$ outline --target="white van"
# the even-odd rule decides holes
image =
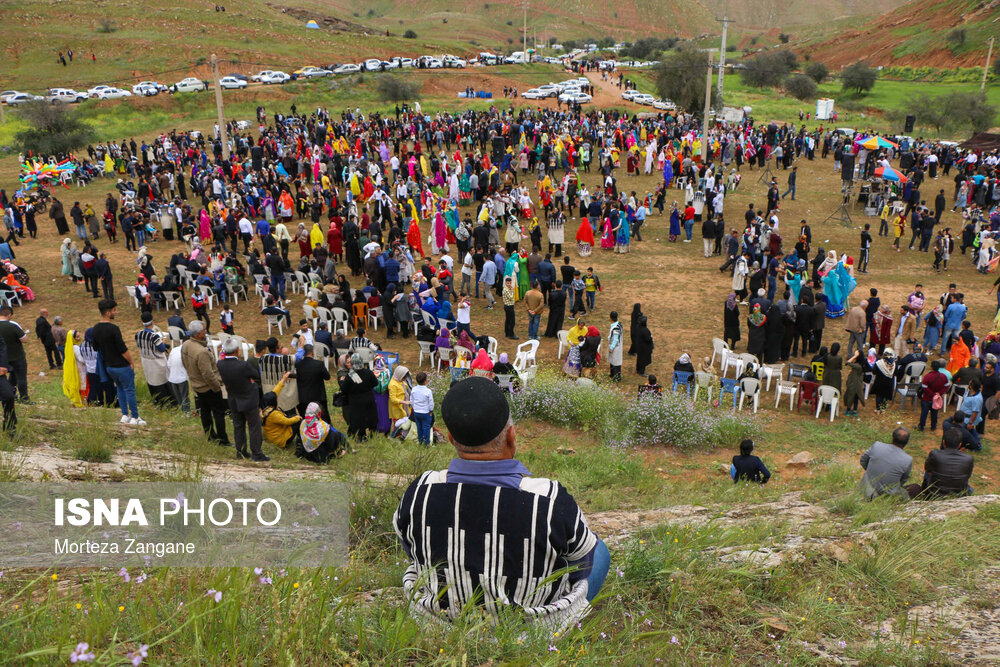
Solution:
[[[525,52],[521,51],[516,51],[509,56],[504,59],[505,62],[509,64],[524,64],[526,60]]]

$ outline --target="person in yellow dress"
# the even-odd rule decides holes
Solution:
[[[261,414],[262,432],[267,441],[281,448],[285,448],[290,444],[294,446],[300,434],[297,426],[301,420],[300,416],[289,417],[277,407],[277,397],[284,387],[285,381],[290,377],[290,372],[286,372],[282,378],[269,393],[264,394],[262,404]]]
[[[389,417],[392,422],[407,417],[410,411],[409,396],[411,381],[410,373],[407,367],[399,365],[395,370],[388,386],[389,398]]]

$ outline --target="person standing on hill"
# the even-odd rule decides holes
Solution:
[[[245,361],[238,358],[240,346],[237,340],[230,338],[225,341],[222,348],[223,358],[217,362],[218,371],[228,393],[228,402],[235,433],[235,443],[237,458],[250,458],[255,461],[267,461],[271,459],[262,453],[262,426],[259,405],[259,390],[260,376],[259,371]],[[247,450],[249,433],[249,453]]]

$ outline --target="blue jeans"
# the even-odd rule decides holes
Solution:
[[[480,279],[483,271],[476,271],[475,278],[475,298],[479,298],[480,294],[479,291]]]
[[[596,291],[587,291],[585,293],[588,311],[593,311],[595,307],[596,295]]]
[[[686,240],[690,241],[692,240],[692,236],[694,224],[693,219],[685,222],[684,225],[686,237]]]
[[[769,275],[767,278],[767,282],[768,286],[767,291],[767,296],[768,300],[773,300],[776,290],[776,276]]]
[[[119,405],[123,415],[128,417],[130,412],[132,418],[139,418],[136,398],[135,383],[135,374],[133,369],[129,366],[121,367],[107,367],[106,370],[111,379],[114,383],[116,389]]]
[[[272,273],[270,283],[271,283],[270,287],[271,295],[284,300],[285,296],[285,283],[286,281],[284,273],[276,275]]]
[[[539,329],[541,314],[536,314],[532,315],[528,314],[528,338],[534,340],[538,340],[538,329]]]
[[[85,225],[76,225],[77,229],[78,237],[82,240],[88,239],[87,228]]]
[[[610,568],[610,554],[607,546],[599,537],[593,553],[593,562],[591,567],[591,571],[587,578],[588,584],[588,589],[587,598],[588,602],[592,602],[600,591],[606,578]]]
[[[144,227],[140,225],[133,228],[135,236],[137,242],[140,247],[145,245],[145,239],[146,231]]]
[[[960,330],[959,328],[954,328],[944,327],[941,342],[940,352],[943,356],[948,348],[948,344],[952,335],[957,336]]]
[[[566,308],[572,309],[573,303],[573,299],[574,293],[571,286],[564,284],[561,289],[566,296]]]
[[[413,412],[412,417],[418,428],[418,443],[424,445],[430,445],[430,440],[432,421],[432,413],[423,413]]]

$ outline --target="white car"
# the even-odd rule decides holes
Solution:
[[[330,70],[314,66],[307,66],[295,71],[298,78],[315,78],[328,76],[332,74]]]
[[[49,94],[45,98],[52,103],[71,103],[82,102],[88,98],[87,93],[79,92],[72,89],[64,88],[54,88],[49,90]]]
[[[629,101],[633,100],[635,96],[639,94],[636,90],[632,89],[628,89],[623,92],[621,96],[623,100],[627,100]]]
[[[264,84],[283,84],[291,79],[290,75],[282,71],[271,71],[271,72],[261,77],[260,81]]]
[[[154,96],[161,92],[165,92],[169,89],[166,86],[155,81],[142,81],[132,87],[132,92],[134,95],[145,96]]]
[[[248,87],[248,81],[232,76],[226,76],[219,79],[219,84],[222,89],[242,89]]]
[[[559,86],[556,84],[549,83],[551,84],[545,84],[537,87],[536,90],[543,92],[548,96],[553,96],[557,95],[560,91]]]
[[[577,103],[582,104],[592,102],[592,96],[581,92],[567,92],[560,95],[559,100],[565,103]]]
[[[676,105],[670,100],[661,99],[659,100],[655,100],[652,105],[655,109],[660,110],[671,110],[676,108]]]
[[[382,69],[385,70],[396,69],[400,67],[399,61],[394,59],[387,61],[382,61]]]
[[[639,104],[646,105],[652,105],[655,100],[655,96],[648,94],[640,93],[633,96],[632,101]]]
[[[105,85],[97,85],[87,90],[87,94],[89,98],[97,98],[99,93],[104,90],[112,88],[111,86]]]
[[[128,91],[114,87],[105,87],[97,93],[97,99],[102,100],[119,99],[131,97],[132,93]]]
[[[442,61],[444,66],[450,68],[465,68],[467,64],[466,60],[453,56],[445,56]]]
[[[549,93],[545,91],[541,91],[537,89],[530,89],[520,94],[521,97],[525,99],[542,99],[548,97]]]
[[[375,58],[371,58],[364,61],[363,65],[365,70],[371,72],[378,71],[382,71],[382,60]]]
[[[250,80],[257,82],[261,82],[264,77],[273,74],[273,70],[263,70],[252,76]]]
[[[356,73],[361,71],[361,67],[356,64],[347,63],[339,66],[333,70],[333,74],[341,74]]]
[[[443,68],[443,64],[441,60],[431,57],[425,57],[422,59],[424,68],[429,69],[436,69]]]
[[[206,83],[200,79],[193,77],[188,77],[176,83],[171,88],[174,93],[185,92],[193,92],[206,90]]]
[[[3,101],[10,106],[15,106],[35,101],[41,101],[46,99],[42,96],[25,93],[14,92],[11,96],[5,94],[12,91],[4,91]]]
[[[408,68],[413,67],[413,61],[411,58],[401,57],[392,57],[389,62],[393,63],[393,67],[400,68]]]
[[[22,94],[18,91],[14,90],[5,90],[0,92],[0,102],[7,102],[9,98]]]

